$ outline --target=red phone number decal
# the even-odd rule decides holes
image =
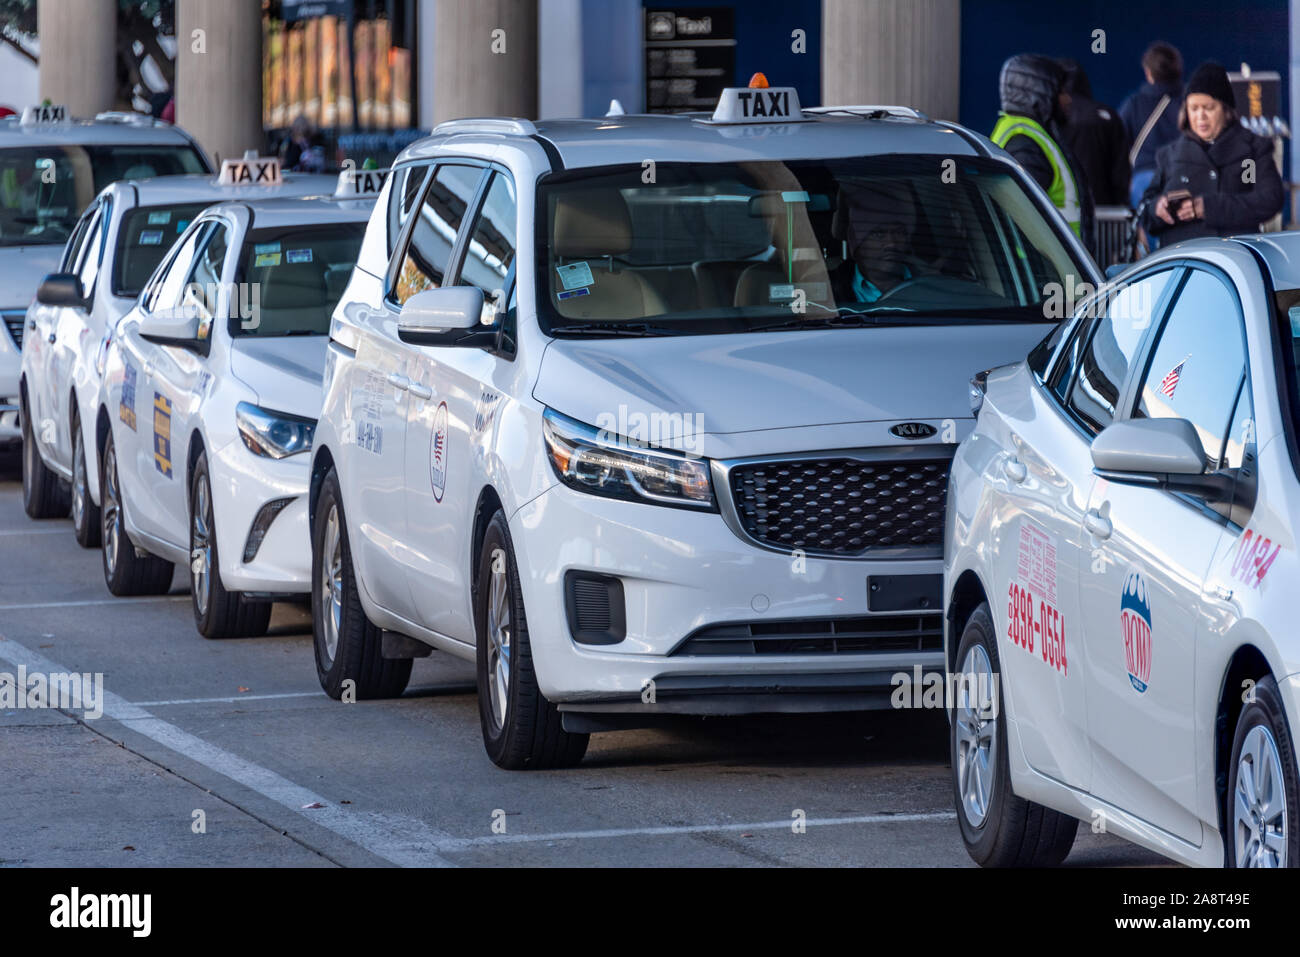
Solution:
[[[1037,646],[1043,661],[1056,669],[1063,675],[1067,674],[1067,663],[1065,633],[1065,619],[1053,605],[1042,599],[1036,601],[1031,591],[1013,582],[1009,588],[1009,635],[1012,642],[1032,654]]]

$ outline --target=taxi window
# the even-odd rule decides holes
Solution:
[[[1133,418],[1181,418],[1189,420],[1199,433],[1208,471],[1219,468],[1224,442],[1246,366],[1244,332],[1237,299],[1224,282],[1207,272],[1193,269],[1180,290],[1151,353],[1133,413]]]
[[[1060,290],[1091,279],[1092,269],[1074,257],[1053,214],[1039,207],[1004,164],[982,158],[963,159],[948,176],[940,156],[890,155],[776,162],[657,164],[652,177],[643,165],[575,169],[545,177],[539,186],[537,252],[543,325],[581,334],[574,322],[655,319],[656,332],[745,332],[816,320],[875,317],[893,324],[1003,321],[1056,322],[1049,304],[1060,300]]]
[[[395,170],[392,175],[392,184],[389,194],[387,241],[387,255],[391,257],[403,229],[420,197],[420,192],[428,172],[428,166],[421,165],[401,167]]]
[[[332,314],[346,287],[358,257],[365,229],[364,221],[254,230],[244,239],[236,281],[249,307],[247,317],[231,316],[229,333],[233,336],[327,335]]]
[[[125,212],[119,227],[112,274],[112,291],[115,296],[136,297],[167,252],[192,221],[209,204],[203,203],[141,207]]]
[[[479,167],[456,165],[440,165],[430,183],[418,211],[391,293],[392,298],[400,305],[419,292],[440,287],[449,264],[451,252],[466,212],[476,193],[484,171]]]
[[[516,251],[516,203],[514,187],[509,177],[501,172],[494,172],[492,181],[486,194],[467,247],[460,278],[462,283],[476,286],[484,291],[485,311],[490,310],[494,315],[484,320],[489,322],[493,321],[495,311],[505,304],[500,300],[505,294]]]
[[[16,147],[0,150],[0,246],[63,244],[68,240],[80,214],[104,187],[118,180],[206,172],[205,162],[189,145],[124,145],[110,146],[65,145],[42,147]]]
[[[88,297],[94,288],[102,258],[104,241],[109,214],[109,205],[106,200],[95,207],[94,213],[86,228],[86,241],[81,252],[77,271],[84,292]]]

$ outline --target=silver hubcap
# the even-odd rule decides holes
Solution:
[[[337,507],[331,507],[325,526],[321,554],[319,613],[322,625],[326,654],[331,665],[337,653],[341,621],[343,598],[342,565],[342,538],[340,534]]]
[[[102,542],[107,569],[111,577],[115,570],[120,531],[120,510],[118,490],[118,478],[116,469],[115,450],[110,446],[105,457],[102,522]]]
[[[73,519],[76,526],[80,529],[84,520],[86,503],[86,467],[84,459],[84,450],[79,429],[74,424],[74,479],[72,491],[72,497]]]
[[[508,711],[511,664],[511,643],[512,631],[510,586],[506,572],[507,559],[503,549],[493,549],[491,560],[492,569],[487,600],[487,674],[492,712],[498,729],[504,728]]]
[[[199,615],[206,614],[209,602],[209,590],[211,569],[211,523],[212,515],[206,479],[196,487],[192,519],[191,552],[191,567],[192,591]]]
[[[962,666],[962,685],[957,696],[954,720],[956,740],[956,772],[962,809],[968,822],[975,827],[981,826],[986,818],[992,798],[997,756],[997,715],[990,700],[994,678],[988,654],[982,646],[976,644],[968,652]]]
[[[1287,866],[1287,814],[1285,784],[1280,758],[1273,735],[1265,725],[1258,725],[1249,731],[1244,741],[1238,763],[1233,815],[1236,862],[1239,867],[1277,868]]]

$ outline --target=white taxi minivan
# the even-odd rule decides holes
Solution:
[[[0,446],[21,440],[19,384],[22,346],[28,333],[26,312],[43,277],[59,269],[71,240],[77,240],[81,214],[107,185],[119,180],[211,172],[211,165],[202,150],[182,129],[138,114],[104,113],[91,120],[72,119],[64,106],[28,107],[22,115],[0,119],[0,320]]]
[[[1127,270],[1021,360],[978,377],[971,397],[979,418],[955,455],[949,485],[944,593],[950,686],[968,689],[950,713],[953,780],[961,835],[973,859],[986,867],[1058,864],[1070,851],[1078,820],[1192,866],[1300,867],[1300,776],[1295,735],[1300,723],[1300,641],[1294,628],[1300,476],[1300,236],[1290,232],[1188,242],[1163,248]]]
[[[100,498],[95,446],[95,420],[106,339],[118,321],[132,308],[143,286],[178,237],[207,205],[235,198],[259,199],[280,196],[327,195],[335,190],[335,177],[320,175],[280,174],[275,158],[225,162],[221,176],[194,174],[115,182],[102,191],[80,217],[57,268],[44,278],[26,315],[30,335],[23,353],[19,394],[29,437],[23,453],[23,506],[31,518],[60,518],[69,514],[69,488],[74,535],[84,547],[100,546]],[[275,164],[270,185],[252,185],[254,178],[239,176],[251,164]]]
[[[446,122],[401,154],[369,226],[356,271],[334,314],[312,459],[313,599],[317,669],[327,694],[399,695],[415,657],[434,647],[477,663],[482,734],[490,758],[504,768],[560,767],[581,760],[591,731],[637,726],[674,714],[717,715],[887,707],[894,674],[943,670],[941,598],[944,493],[953,449],[970,427],[969,375],[1020,356],[1057,321],[1045,304],[1054,287],[1098,280],[1092,263],[1030,178],[979,135],[899,107],[800,108],[793,88],[728,89],[715,113],[557,121],[477,119]]]
[[[309,591],[311,563],[306,512],[309,452],[321,400],[321,383],[330,318],[354,267],[374,199],[346,196],[251,199],[214,204],[197,215],[144,287],[136,306],[120,321],[107,351],[95,433],[101,472],[103,569],[107,586],[115,596],[166,592],[176,563],[188,567],[195,625],[206,639],[261,635],[267,629],[273,601],[290,600]]]

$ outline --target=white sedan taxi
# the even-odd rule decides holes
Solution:
[[[972,858],[984,865],[1054,864],[1069,854],[1078,820],[1188,864],[1269,868],[1300,865],[1300,796],[1294,734],[1300,720],[1300,648],[1291,589],[1299,577],[1295,516],[1300,515],[1300,268],[1300,235],[1281,233],[1174,245],[1129,268],[1019,363],[991,370],[971,383],[977,426],[956,451],[949,486],[945,571],[946,647],[952,687],[962,689],[951,712],[952,762],[960,831]]]

